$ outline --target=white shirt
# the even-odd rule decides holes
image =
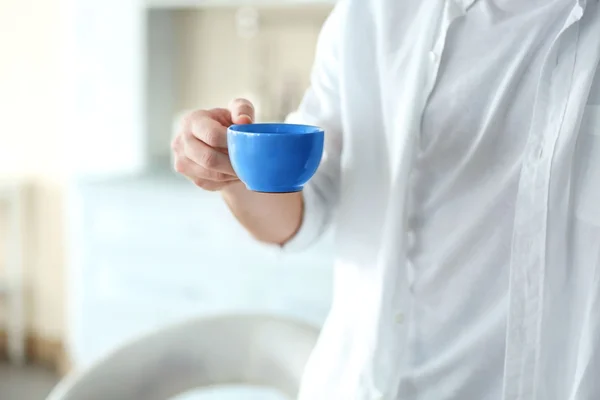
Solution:
[[[409,189],[409,238],[407,277],[411,291],[411,315],[405,319],[411,325],[403,360],[407,372],[400,382],[399,399],[501,399],[502,391],[508,297],[510,254],[520,173],[536,97],[536,89],[543,65],[554,38],[558,35],[573,5],[572,0],[503,0],[478,0],[464,17],[457,20],[449,27],[436,84],[426,105]]]
[[[600,16],[597,0],[563,2],[567,9],[548,43],[541,35],[536,45],[547,46],[541,59],[526,54],[529,65],[541,64],[528,77],[534,91],[515,96],[527,103],[527,95],[535,98],[527,128],[507,114],[504,123],[522,132],[524,139],[511,150],[502,148],[480,168],[486,168],[506,156],[507,168],[498,168],[493,177],[510,176],[510,168],[517,166],[518,188],[505,181],[507,215],[492,217],[512,239],[488,245],[498,254],[504,245],[504,263],[479,255],[459,267],[474,271],[480,265],[482,277],[452,286],[451,280],[466,272],[446,269],[455,261],[441,250],[452,238],[443,239],[441,228],[414,225],[414,212],[432,220],[438,218],[411,200],[426,185],[442,190],[424,172],[430,164],[419,163],[426,153],[422,148],[441,134],[429,114],[435,113],[436,96],[443,96],[445,74],[452,75],[452,55],[463,45],[460,30],[482,23],[471,11],[484,15],[485,7],[471,0],[342,0],[328,21],[321,36],[312,85],[294,119],[326,127],[326,153],[319,171],[305,190],[305,217],[301,230],[286,248],[293,249],[311,245],[333,221],[336,228],[335,300],[307,370],[300,396],[302,400],[441,399],[470,399],[470,392],[492,399],[549,400],[600,399],[600,249],[600,78],[593,84],[600,58]],[[476,239],[457,228],[459,254],[470,248],[469,241],[485,238],[490,226],[476,236],[478,222],[503,204],[480,207],[493,189],[462,173],[456,176],[462,185],[444,192],[436,210],[448,207],[447,200],[457,196],[456,212],[467,216]],[[504,265],[505,304],[498,306],[506,325],[489,330],[504,338],[505,349],[483,332],[495,315],[469,312],[468,307],[502,297],[501,283],[493,294],[485,290],[495,285],[492,268]],[[491,139],[504,129],[494,126],[475,131],[477,122],[459,121],[466,133]],[[415,283],[434,273],[437,288],[448,293],[436,300],[433,288],[421,297]],[[518,73],[509,62],[518,60],[512,54],[497,70],[505,79],[498,89],[507,88]],[[487,89],[475,96],[485,103],[474,108],[472,115],[486,120],[476,108],[494,104],[492,115],[501,116],[502,105],[494,103]],[[422,306],[434,301],[437,315],[449,315],[449,321],[426,320]],[[484,376],[489,394],[472,385],[472,375]],[[472,103],[463,101],[464,113],[452,109],[449,114],[467,116]],[[500,347],[502,362],[485,362]],[[441,330],[454,326],[455,332],[431,334],[437,323]],[[477,153],[448,160],[452,167]],[[411,251],[424,244],[438,254],[428,257],[424,249]],[[440,183],[451,178],[452,169],[436,178]],[[465,137],[449,132],[453,143]],[[472,204],[474,213],[465,214],[464,205]],[[458,199],[459,192],[468,193],[471,199]],[[515,43],[515,52],[523,51],[521,43]],[[443,150],[440,143],[434,145],[434,153]],[[475,68],[463,67],[465,77]],[[427,344],[427,350],[414,345],[419,342]],[[555,25],[541,23],[551,31]],[[518,10],[521,16],[532,10]]]

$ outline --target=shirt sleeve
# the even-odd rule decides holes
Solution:
[[[342,72],[340,51],[347,1],[341,0],[325,23],[319,38],[311,79],[311,86],[307,91],[298,110],[287,118],[287,122],[314,125],[319,126],[325,130],[325,145],[324,154],[318,170],[315,175],[303,190],[304,206],[302,225],[296,235],[282,247],[286,251],[297,251],[305,249],[317,241],[331,224],[339,196],[340,184],[340,163],[342,148],[342,127],[340,85],[339,79]]]

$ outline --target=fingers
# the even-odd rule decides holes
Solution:
[[[229,185],[239,181],[232,167],[227,149],[227,127],[234,123],[239,124],[252,123],[254,116],[254,109],[250,101],[239,99],[232,102],[229,109],[200,110],[191,113],[184,118],[178,133],[171,144],[175,155],[175,170],[192,181],[198,186],[206,190],[213,191],[220,190]]]
[[[201,116],[191,122],[190,130],[194,137],[195,137],[209,146],[215,148],[227,148],[227,128],[215,120],[207,116]]]
[[[234,124],[249,124],[253,122],[255,117],[255,112],[253,104],[249,100],[239,98],[232,101],[229,106],[229,110],[231,113],[231,119]]]
[[[184,150],[183,136],[179,135],[173,142],[172,145],[175,155],[175,163],[174,167],[176,171],[190,180],[197,186],[208,191],[218,191],[231,184],[238,181],[236,177],[216,171],[207,169],[198,164],[187,157]]]
[[[195,111],[186,116],[180,130],[180,135],[190,132],[198,139],[212,147],[217,148],[227,148],[227,128],[231,123],[230,111],[223,109],[214,109],[212,110],[201,110]]]
[[[183,154],[190,160],[206,170],[218,172],[232,176],[236,175],[227,154],[219,151],[211,147],[202,141],[197,139],[191,132],[182,134]]]
[[[175,162],[175,170],[179,173],[187,177],[199,186],[201,186],[198,182],[212,182],[216,184],[220,184],[228,182],[237,181],[237,177],[207,169],[195,163],[184,155],[178,155]]]

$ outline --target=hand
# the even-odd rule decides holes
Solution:
[[[175,170],[189,179],[200,188],[210,191],[219,191],[239,181],[232,167],[227,150],[227,127],[233,124],[251,124],[254,119],[254,107],[250,101],[242,99],[233,100],[228,109],[219,108],[208,110],[200,110],[192,112],[185,117],[180,131],[172,142],[172,146],[175,156]]]

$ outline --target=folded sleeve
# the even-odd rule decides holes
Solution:
[[[317,241],[331,224],[339,196],[340,184],[340,163],[342,148],[342,122],[340,77],[343,71],[340,50],[343,38],[344,23],[347,2],[341,0],[325,23],[320,35],[310,85],[298,110],[287,118],[287,122],[307,124],[322,127],[325,131],[325,146],[323,158],[316,174],[306,186],[303,192],[304,208],[302,225],[295,236],[283,246],[283,250],[288,251],[304,250]]]

